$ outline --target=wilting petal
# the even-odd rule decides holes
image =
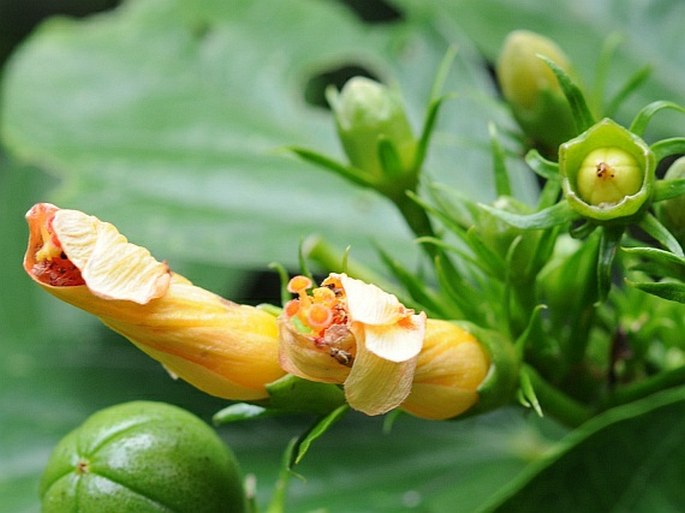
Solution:
[[[384,291],[375,285],[351,278],[344,274],[331,274],[339,280],[346,294],[349,314],[352,321],[370,325],[380,325],[393,324],[405,316],[407,311],[395,296]]]
[[[380,326],[368,325],[364,326],[365,344],[367,349],[381,358],[394,362],[403,362],[415,357],[421,351],[425,333],[426,315],[422,312],[421,314],[408,317],[397,323],[386,326]]]
[[[481,345],[473,335],[459,326],[450,322],[429,319],[426,328],[426,335],[423,348],[418,358],[411,392],[401,407],[416,416],[435,420],[451,418],[465,411],[478,402],[478,388],[487,375],[490,365],[489,358]]]
[[[34,280],[55,296],[97,316],[108,326],[124,336],[149,355],[161,362],[169,371],[207,393],[233,400],[248,400],[268,397],[265,386],[285,374],[278,364],[278,330],[275,317],[254,307],[235,304],[192,284],[186,279],[170,272],[165,264],[158,262],[144,249],[127,242],[112,225],[75,211],[62,211],[52,205],[40,204],[31,209],[27,215],[30,229],[30,240],[24,263],[25,269]],[[132,260],[132,270],[128,268],[126,257]]]
[[[29,250],[26,255],[24,265],[27,272],[47,286],[55,286],[50,278],[44,280],[34,267],[49,260],[48,255],[42,255],[30,249],[43,244],[46,229],[50,230],[50,234],[59,245],[56,249],[60,249],[68,256],[68,260],[78,269],[85,284],[94,295],[108,299],[127,300],[142,304],[161,296],[165,293],[170,281],[170,272],[167,265],[154,259],[147,249],[132,244],[111,225],[76,210],[63,210],[49,204],[39,204],[30,209],[26,216],[30,226]]]
[[[354,365],[344,385],[347,402],[351,407],[368,415],[378,415],[383,414],[399,406],[406,398],[411,390],[412,380],[417,358],[398,363],[383,359],[361,347],[357,354]]]
[[[286,372],[308,380],[322,382],[340,384],[344,382],[351,369],[332,354],[330,346],[318,345],[309,337],[299,333],[284,320],[280,318],[279,322],[280,340],[279,358],[281,366]]]

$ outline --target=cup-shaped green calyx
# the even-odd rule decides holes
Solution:
[[[680,196],[660,202],[655,205],[655,209],[657,217],[662,224],[673,234],[681,245],[685,247],[685,196]],[[685,157],[679,157],[668,169],[663,180],[674,180],[685,179]]]
[[[373,80],[363,77],[354,77],[347,82],[339,93],[331,88],[327,93],[327,97],[335,116],[337,131],[346,154],[351,164],[374,177],[381,178],[388,175],[389,170],[394,174],[411,172],[414,161],[417,143],[413,135],[400,95],[394,90]],[[387,170],[389,161],[383,162],[379,146],[382,142],[388,143],[394,153],[394,163],[399,169]]]
[[[572,75],[570,61],[564,53],[553,41],[533,32],[522,30],[517,30],[510,33],[505,40],[496,65],[496,71],[503,95],[511,107],[512,113],[524,132],[537,143],[554,152],[560,144],[574,135],[575,126],[570,107],[553,72],[540,56],[544,56],[556,64],[568,74]]]
[[[561,145],[559,152],[559,166],[564,194],[571,207],[582,216],[598,221],[611,221],[631,217],[638,213],[652,195],[655,178],[655,156],[646,143],[640,138],[612,120],[605,118],[577,137]]]

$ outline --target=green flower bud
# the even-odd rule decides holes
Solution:
[[[534,141],[555,152],[559,145],[574,135],[575,126],[570,107],[552,70],[539,56],[544,56],[553,61],[568,74],[572,75],[570,61],[563,52],[553,41],[533,32],[518,29],[507,36],[496,65],[496,72],[504,97],[510,105],[513,115],[525,133]]]
[[[364,77],[354,77],[345,84],[340,93],[330,89],[327,95],[335,116],[337,130],[345,152],[352,165],[376,177],[381,177],[387,174],[379,154],[379,142],[383,139],[387,140],[394,149],[402,171],[410,172],[414,162],[417,142],[414,137],[399,94],[385,85]]]
[[[680,196],[675,198],[663,201],[656,204],[655,209],[657,217],[662,224],[673,234],[681,245],[685,247],[685,196]],[[663,180],[668,180],[685,179],[685,157],[679,157],[668,169]]]
[[[640,212],[652,194],[655,178],[655,156],[646,143],[637,136],[608,118],[605,118],[577,137],[561,145],[559,152],[559,165],[565,197],[574,210],[585,217],[600,221],[609,221],[630,217]]]
[[[113,406],[97,412],[59,442],[50,457],[41,479],[40,490],[43,513],[60,513],[76,511],[95,511],[125,513],[150,513],[162,511],[205,513],[242,513],[248,510],[239,469],[234,455],[214,431],[200,419],[189,412],[168,404],[148,401],[135,401]]]

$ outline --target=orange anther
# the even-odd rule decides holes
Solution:
[[[320,302],[331,304],[336,300],[336,296],[334,291],[327,287],[318,287],[311,292],[315,301]]]
[[[333,319],[333,314],[329,308],[319,303],[312,304],[307,314],[307,321],[310,327],[324,327],[329,326]]]
[[[292,317],[297,314],[300,309],[300,302],[297,298],[293,300],[289,301],[285,304],[284,309],[284,311],[287,317]]]
[[[287,290],[292,293],[300,294],[308,289],[312,287],[313,283],[308,277],[302,275],[298,275],[291,278],[287,286]]]

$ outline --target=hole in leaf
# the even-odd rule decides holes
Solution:
[[[317,74],[307,81],[304,91],[304,98],[307,103],[311,105],[328,109],[330,108],[325,97],[325,91],[328,86],[332,85],[339,89],[350,79],[356,76],[363,76],[375,80],[379,80],[376,76],[367,69],[358,65],[349,64]]]
[[[365,22],[370,23],[387,23],[403,20],[403,13],[383,0],[341,0],[341,2],[353,11]]]

